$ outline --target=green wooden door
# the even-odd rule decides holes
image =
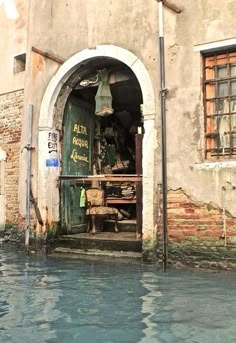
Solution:
[[[93,164],[93,148],[94,126],[94,110],[92,106],[70,95],[67,102],[64,113],[63,124],[62,160],[62,175],[88,175],[92,174]],[[69,233],[72,232],[84,232],[86,228],[85,208],[80,206],[80,198],[81,188],[85,185],[69,181],[63,181],[61,187],[61,221],[63,229]]]

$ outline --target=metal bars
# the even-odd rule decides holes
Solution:
[[[220,158],[231,157],[232,155],[236,155],[236,71],[236,52],[225,51],[226,52],[204,57],[204,97],[205,119],[205,131],[206,145],[205,150],[206,158]]]

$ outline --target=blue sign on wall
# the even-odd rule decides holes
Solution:
[[[59,160],[57,159],[52,158],[50,159],[46,159],[46,167],[59,167]]]

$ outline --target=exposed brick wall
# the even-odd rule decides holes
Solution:
[[[170,191],[168,194],[168,220],[169,236],[170,240],[176,240],[180,241],[188,239],[190,237],[194,237],[203,240],[212,241],[216,240],[218,241],[222,235],[223,231],[224,219],[223,210],[215,205],[196,202],[183,192],[184,191],[180,189],[175,191]],[[225,224],[227,231],[227,235],[229,238],[235,235],[236,237],[236,218],[226,211],[225,218]]]
[[[213,204],[202,203],[194,200],[181,189],[168,192],[168,217],[169,257],[172,261],[176,261],[180,260],[185,261],[195,260],[230,261],[236,262],[236,218],[226,211],[225,217],[222,209]],[[224,219],[226,230],[226,241],[224,238]]]
[[[18,188],[19,170],[19,164],[20,146],[22,122],[24,92],[22,89],[17,91],[0,95],[0,147],[7,153],[5,173],[5,185],[6,207],[6,222],[8,223],[19,224],[21,220],[19,214]]]

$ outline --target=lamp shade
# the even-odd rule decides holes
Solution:
[[[110,89],[109,80],[109,75],[108,70],[104,69],[99,71],[98,72],[99,80],[99,84],[97,93],[95,97],[96,106],[95,113],[98,116],[106,116],[111,115],[114,111],[112,107],[112,97]]]

